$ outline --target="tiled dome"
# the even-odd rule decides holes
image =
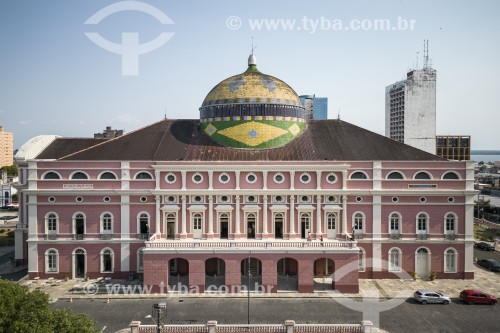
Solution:
[[[305,129],[305,120],[304,109],[296,92],[287,84],[278,78],[261,73],[257,68],[254,54],[249,57],[248,68],[245,72],[228,78],[219,83],[209,92],[200,108],[200,116],[202,129],[215,141],[225,146],[240,148],[273,148],[287,144]]]

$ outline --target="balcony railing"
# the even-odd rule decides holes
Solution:
[[[111,237],[114,235],[110,234],[100,234],[99,238],[101,239],[99,240],[110,240],[114,237]]]
[[[85,237],[85,235],[83,234],[74,234],[74,239],[77,240],[83,240]]]
[[[308,248],[317,250],[321,248],[346,248],[350,249],[358,247],[356,241],[336,241],[324,240],[323,242],[317,241],[294,241],[296,240],[286,241],[258,240],[245,241],[247,240],[222,240],[218,241],[206,240],[157,240],[153,241],[145,241],[146,248],[186,249],[195,248],[203,249],[226,248],[267,248],[271,249],[282,248]]]
[[[401,239],[401,234],[399,233],[391,233],[390,235],[390,239],[397,240]]]
[[[140,233],[139,235],[138,233],[138,238],[141,239],[148,240],[150,238],[150,234],[148,233]]]
[[[353,236],[354,239],[363,239],[365,238],[365,234],[363,233],[354,233]]]
[[[46,240],[56,240],[57,238],[57,234],[47,234],[46,236]]]
[[[457,238],[456,234],[446,234],[445,237],[445,239],[450,240],[455,240]]]
[[[417,237],[418,240],[427,240],[428,236],[427,234],[418,234]]]

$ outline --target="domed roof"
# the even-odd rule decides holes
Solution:
[[[213,88],[208,94],[204,100],[202,106],[231,104],[238,103],[260,103],[302,106],[301,102],[297,94],[287,83],[273,76],[262,73],[257,69],[255,56],[252,54],[249,58],[249,65],[247,70],[240,74],[232,76],[222,81]]]
[[[214,141],[225,146],[235,148],[250,148],[255,149],[274,148],[287,144],[305,130],[306,125],[305,110],[297,94],[288,84],[273,76],[264,74],[257,70],[255,55],[251,54],[248,60],[248,68],[245,72],[228,78],[220,82],[209,92],[200,108],[200,128]]]

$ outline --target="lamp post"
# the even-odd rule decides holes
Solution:
[[[157,333],[161,333],[161,329],[164,325],[161,320],[166,316],[167,312],[166,306],[166,302],[160,302],[162,303],[154,304],[152,308],[152,315],[148,315],[144,318],[151,318],[155,323],[157,326]]]

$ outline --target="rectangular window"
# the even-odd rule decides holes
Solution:
[[[56,230],[56,220],[54,219],[49,219],[48,222],[48,231],[50,231],[55,232]]]
[[[106,219],[103,222],[103,231],[111,231],[111,221]]]
[[[47,271],[50,272],[57,272],[57,255],[55,254],[49,254],[48,257],[48,267]]]
[[[445,258],[445,272],[450,273],[456,272],[455,259],[455,253],[446,253]]]

